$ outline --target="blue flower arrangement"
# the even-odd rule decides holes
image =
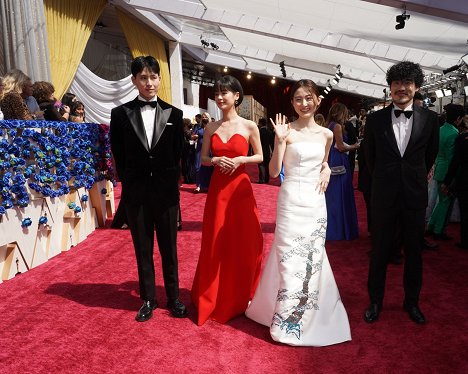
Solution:
[[[46,225],[48,221],[48,218],[45,216],[41,216],[39,219],[38,223],[41,224]]]
[[[81,201],[83,202],[87,202],[89,198],[88,195],[85,194],[81,196]]]
[[[0,215],[5,214],[6,210],[16,206],[23,208],[29,204],[30,198],[27,186],[46,197],[56,197],[68,194],[71,190],[84,187],[90,190],[96,181],[107,179],[116,184],[114,171],[112,167],[108,126],[91,123],[81,123],[46,121],[33,121],[5,120],[0,122]]]
[[[24,219],[23,218],[21,225],[24,228],[31,226],[32,222],[32,221],[29,217]]]

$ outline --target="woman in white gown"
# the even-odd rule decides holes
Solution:
[[[314,123],[314,115],[321,101],[317,85],[312,80],[300,80],[291,88],[291,102],[298,116],[296,121],[286,125],[286,117],[280,114],[276,116],[276,123],[272,122],[275,129],[275,146],[270,165],[270,175],[278,176],[283,163],[285,171],[285,177],[278,196],[275,238],[257,290],[246,312],[247,317],[259,323],[270,327],[271,336],[276,341],[299,346],[325,346],[351,340],[349,322],[325,250],[325,241],[327,218],[324,192],[327,187],[330,176],[330,169],[327,163],[328,156],[333,137],[333,132]]]

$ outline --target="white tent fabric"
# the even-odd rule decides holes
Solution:
[[[199,61],[218,66],[226,66],[264,75],[281,76],[279,62],[284,61],[286,68],[286,80],[309,78],[324,86],[336,72],[338,64],[344,76],[334,88],[367,96],[381,98],[386,87],[385,74],[388,67],[399,61],[408,60],[421,64],[427,76],[441,74],[443,70],[460,63],[461,57],[468,52],[466,41],[468,33],[468,0],[435,1],[431,0],[371,0],[365,1],[353,0],[227,0],[113,0],[114,5],[123,7],[168,39],[180,42],[186,51]],[[404,12],[404,6],[409,16],[404,29],[395,30],[396,17]],[[209,44],[203,47],[202,40]]]
[[[135,98],[139,93],[131,81],[131,75],[125,78],[117,81],[107,81],[99,77],[89,70],[84,64],[80,63],[76,74],[74,80],[70,86],[69,91],[75,94],[79,100],[83,102],[85,106],[86,116],[86,120],[90,122],[109,124],[110,120],[110,113],[113,108],[119,105]]]
[[[0,75],[14,68],[19,69],[26,73],[34,81],[50,81],[49,60],[47,36],[45,21],[43,0],[0,0]]]

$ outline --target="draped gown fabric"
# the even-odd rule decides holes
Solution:
[[[198,324],[202,326],[208,318],[224,323],[235,317],[244,313],[258,283],[261,265],[263,240],[257,207],[249,177],[242,164],[232,175],[223,174],[217,166],[211,180],[204,211],[201,250],[192,289],[192,299],[198,310]],[[232,158],[238,156],[246,156],[249,148],[248,142],[241,134],[235,134],[225,144],[218,135],[214,134],[211,139],[211,149],[214,156],[226,156]]]
[[[246,312],[246,316],[259,323],[270,327],[271,336],[275,341],[298,346],[324,346],[351,340],[348,318],[337,287],[325,249],[325,238],[327,222],[327,214],[324,195],[316,190],[325,149],[322,143],[297,142],[288,145],[284,157],[285,178],[278,196],[275,237],[260,282],[253,299]]]
[[[332,175],[327,189],[325,194],[326,200],[328,219],[328,223],[326,235],[326,240],[350,240],[358,238],[359,234],[354,192],[350,167],[347,153],[341,152],[335,147],[335,138],[330,149],[329,162],[330,167],[343,165],[346,169],[346,173],[339,175]],[[340,124],[332,122],[329,127],[331,131]],[[343,133],[343,142],[348,142],[347,134]]]

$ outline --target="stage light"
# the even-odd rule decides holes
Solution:
[[[252,76],[250,70],[246,76],[247,79],[251,79]]]
[[[276,78],[274,77],[272,77],[271,82],[271,84],[275,84],[276,82]]]
[[[204,49],[205,48],[210,46],[209,42],[205,41],[207,40],[201,39],[200,41]]]
[[[228,68],[226,65],[223,70],[225,73],[228,72]]]
[[[396,30],[399,30],[404,28],[405,26],[405,21],[409,19],[411,16],[406,14],[406,9],[405,7],[403,14],[396,16],[396,20],[397,24],[395,27]]]
[[[459,69],[462,65],[460,63],[459,65],[455,65],[446,69],[442,71],[444,75],[448,73],[452,72]]]
[[[281,71],[283,77],[285,78],[287,76],[286,73],[285,69],[285,65],[284,61],[281,61],[279,64]]]
[[[442,98],[444,95],[443,91],[439,89],[440,90],[436,90],[435,93],[437,98]]]
[[[214,50],[218,50],[219,48],[220,47],[216,44],[212,42],[211,41],[210,45],[213,49]]]

